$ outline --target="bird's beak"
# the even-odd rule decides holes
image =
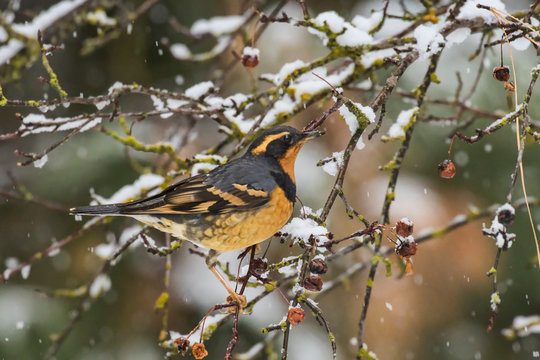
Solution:
[[[320,131],[316,130],[315,131],[311,131],[302,133],[303,137],[302,141],[304,142],[323,135],[326,133],[324,131]]]

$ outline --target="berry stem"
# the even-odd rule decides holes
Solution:
[[[450,160],[452,146],[455,138],[456,136],[456,135],[455,133],[452,137],[448,152],[448,156],[447,159]]]

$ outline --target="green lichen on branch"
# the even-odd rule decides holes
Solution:
[[[157,298],[154,305],[154,309],[163,309],[167,304],[169,299],[169,295],[168,292],[162,292],[158,298],[158,300]]]
[[[369,351],[366,344],[362,344],[356,355],[357,359],[362,359],[362,360],[366,359],[371,360],[377,360],[377,356],[371,351]]]
[[[62,89],[57,76],[53,69],[52,68],[47,58],[47,50],[43,48],[42,49],[42,64],[44,67],[49,76],[49,78],[48,83],[58,92],[59,96],[63,99],[67,97],[68,95],[66,91]]]
[[[58,92],[59,96],[63,99],[68,96],[67,92],[63,90],[59,82],[58,77],[49,62],[47,55],[52,50],[44,47],[44,45],[41,30],[38,30],[37,37],[37,42],[40,48],[42,64],[47,73],[48,73],[49,77],[48,83]]]
[[[3,90],[0,84],[0,106],[5,106],[7,104],[7,100],[3,93]]]
[[[296,264],[301,260],[303,256],[299,254],[299,256],[291,258],[288,258],[284,259],[278,263],[268,265],[267,269],[270,271],[278,270],[279,269]]]
[[[78,298],[87,294],[88,289],[88,285],[83,285],[73,289],[62,289],[62,288],[51,290],[51,291],[46,294],[53,297],[55,297]]]
[[[353,102],[349,99],[345,102],[345,105],[350,112],[354,114],[358,122],[359,127],[358,130],[359,131],[363,132],[370,123],[369,119],[363,111]]]

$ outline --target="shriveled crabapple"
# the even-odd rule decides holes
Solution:
[[[499,222],[500,223],[506,226],[507,226],[511,225],[515,218],[515,215],[513,211],[509,209],[500,209],[497,213],[496,215]]]
[[[252,272],[259,276],[263,274],[267,271],[268,266],[268,262],[266,259],[262,258],[254,258],[252,264]]]
[[[417,251],[417,244],[414,239],[412,235],[406,237],[398,236],[396,244],[395,252],[399,255],[400,258],[406,262],[405,270],[405,274],[409,275],[413,273],[413,267],[411,257],[415,255]]]
[[[248,69],[254,69],[259,63],[259,57],[260,53],[258,48],[249,47],[245,47],[242,54],[241,61],[242,65]]]
[[[312,275],[305,279],[303,283],[303,287],[307,290],[312,291],[317,291],[315,292],[321,291],[323,285],[323,281],[321,277],[317,275]]]
[[[304,320],[305,315],[304,310],[298,307],[291,307],[288,311],[287,318],[291,325],[295,326],[297,325]]]
[[[438,165],[438,167],[439,175],[443,178],[450,179],[454,177],[456,172],[456,169],[454,164],[451,160],[447,159],[446,159]]]
[[[195,359],[199,359],[198,360],[202,359],[208,355],[208,351],[205,348],[204,344],[202,343],[195,343],[192,348],[192,353]]]
[[[179,337],[174,340],[174,344],[177,348],[179,353],[183,356],[185,356],[185,355],[190,343],[189,340],[183,337]]]
[[[411,241],[400,241],[396,247],[395,251],[399,256],[403,258],[407,258],[415,255],[417,251],[417,247],[418,247],[417,243],[413,240]]]
[[[396,232],[398,236],[405,237],[412,235],[413,230],[414,226],[413,222],[407,218],[403,218],[397,222],[396,225]]]
[[[319,275],[325,274],[328,270],[328,266],[324,260],[319,258],[316,258],[311,261],[309,265],[309,269],[311,273]]]
[[[495,67],[492,74],[495,79],[502,82],[506,82],[509,80],[510,76],[510,72],[508,66],[498,66],[500,67]]]

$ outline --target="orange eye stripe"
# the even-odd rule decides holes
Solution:
[[[267,146],[273,141],[280,138],[285,135],[290,134],[290,133],[286,131],[287,132],[283,132],[276,134],[268,135],[263,141],[262,143],[252,150],[252,154],[257,155],[266,151]]]

